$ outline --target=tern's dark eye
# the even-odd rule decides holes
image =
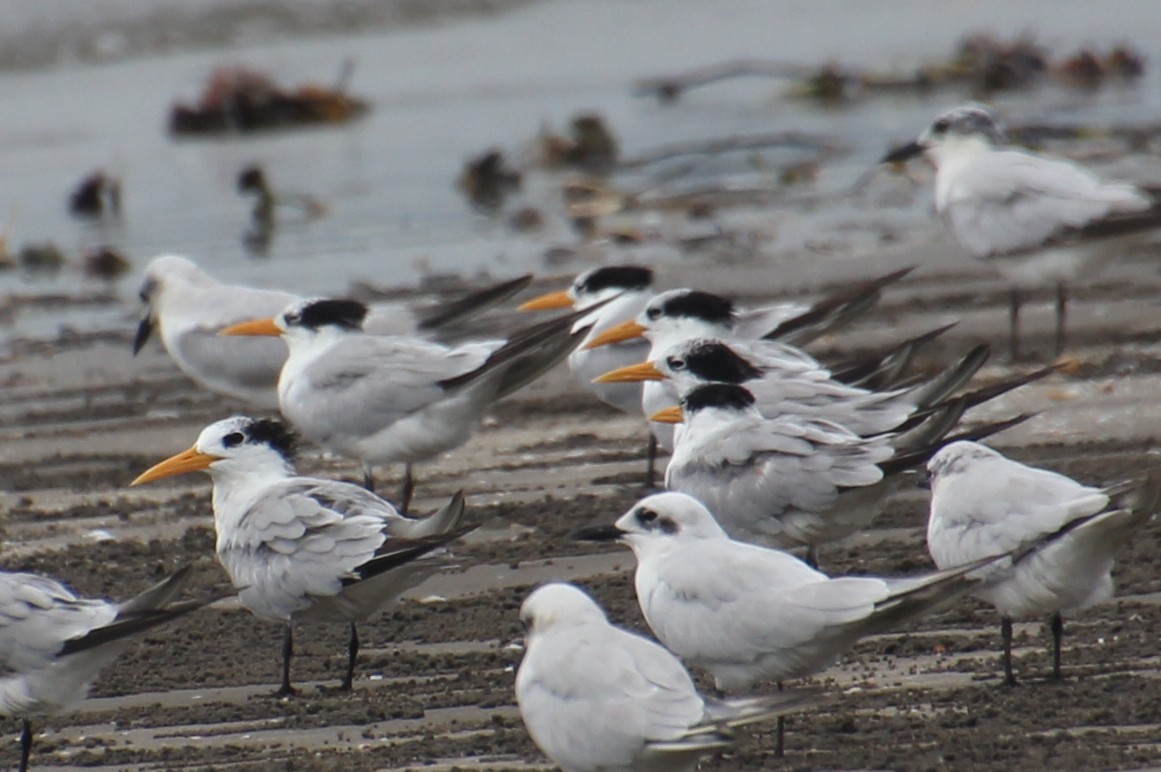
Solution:
[[[654,307],[647,310],[646,314],[649,319],[654,320],[658,319],[661,315],[661,309]]]
[[[950,127],[950,121],[947,119],[938,119],[932,126],[932,131],[936,134],[943,134],[947,132]]]
[[[657,513],[647,508],[637,510],[636,517],[640,523],[645,524],[652,523],[657,517]]]
[[[293,325],[298,324],[301,320],[301,314],[297,312],[292,312],[284,315],[285,322],[289,325]]]
[[[144,303],[149,303],[149,297],[147,293],[143,290],[138,293],[140,300]]]
[[[683,371],[686,367],[686,363],[683,359],[676,357],[669,357],[666,361],[669,368],[674,371]]]
[[[245,436],[240,432],[232,432],[224,437],[222,441],[223,445],[228,448],[235,447],[241,444],[245,441]]]

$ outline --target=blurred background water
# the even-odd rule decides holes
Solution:
[[[855,101],[839,109],[785,98],[786,82],[746,77],[690,93],[672,106],[632,95],[634,81],[744,56],[815,66],[828,62],[898,72],[947,56],[965,33],[990,32],[1008,40],[1024,32],[1054,51],[1128,43],[1147,57],[1147,75],[1134,86],[1087,92],[1051,88],[1005,95],[995,102],[1007,119],[1103,125],[1161,120],[1161,12],[1156,0],[1021,0],[939,0],[775,2],[768,0],[589,0],[378,2],[175,0],[0,0],[0,105],[0,218],[9,247],[51,240],[70,256],[106,243],[129,257],[137,271],[158,252],[185,253],[223,279],[314,293],[341,292],[356,278],[387,285],[412,285],[428,274],[506,276],[543,267],[546,249],[580,241],[562,218],[550,218],[542,231],[525,235],[473,209],[454,186],[464,161],[493,145],[518,155],[544,123],[561,129],[579,111],[603,114],[627,156],[672,141],[794,130],[826,136],[845,151],[822,166],[815,191],[842,191],[868,169],[891,142],[911,138],[940,110],[968,96],[954,91]],[[280,85],[334,81],[347,59],[354,64],[349,90],[373,104],[369,116],[348,125],[242,137],[174,140],[165,129],[173,102],[195,100],[213,68],[228,63],[267,70]],[[257,260],[242,244],[250,222],[249,204],[235,192],[235,174],[248,163],[260,163],[276,188],[309,194],[326,203],[328,215],[308,222],[292,213],[281,221],[266,256]],[[82,222],[67,214],[67,195],[81,177],[101,167],[123,183],[123,215],[117,222]],[[64,321],[82,326],[121,324],[127,305],[15,314],[3,336],[52,332]],[[0,274],[0,294],[80,293],[95,286],[72,268],[50,279],[12,270]],[[116,290],[131,302],[138,279],[132,274]],[[525,197],[560,195],[531,181]],[[929,218],[923,207],[913,207],[902,222]]]

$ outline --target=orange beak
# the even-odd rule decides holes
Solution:
[[[646,329],[634,321],[630,320],[611,327],[598,335],[581,347],[583,349],[592,349],[602,346],[642,337]]]
[[[541,295],[526,302],[517,307],[519,311],[537,311],[567,308],[571,308],[574,302],[571,296],[565,291],[558,291]]]
[[[130,483],[130,487],[146,483],[154,480],[195,471],[203,471],[219,458],[208,454],[202,453],[195,448],[191,448],[164,460],[145,471]]]
[[[682,410],[680,406],[675,405],[658,411],[649,417],[648,421],[674,424],[683,423],[684,419]]]
[[[607,372],[593,379],[593,383],[630,383],[646,381],[657,381],[666,379],[665,375],[658,370],[650,361],[638,364],[624,367]]]
[[[273,319],[258,319],[235,324],[221,329],[218,334],[222,336],[279,336],[283,333],[276,325]]]

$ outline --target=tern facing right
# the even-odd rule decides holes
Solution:
[[[465,501],[458,492],[442,510],[420,521],[400,515],[391,504],[355,484],[296,476],[292,464],[295,438],[280,421],[236,416],[205,427],[192,448],[163,461],[141,474],[131,485],[194,471],[207,471],[213,480],[213,505],[217,557],[238,593],[241,603],[255,615],[285,624],[280,695],[294,694],[290,674],[294,622],[341,622],[351,625],[347,668],[340,689],[351,691],[359,642],[357,625],[394,602],[402,594],[445,566],[439,555],[428,554],[476,528],[461,525]]]
[[[1067,285],[1112,256],[1134,248],[1161,225],[1161,204],[1146,191],[1130,184],[1105,182],[1076,163],[1003,146],[1007,138],[991,110],[981,104],[967,104],[941,114],[917,140],[886,154],[883,162],[899,162],[923,154],[936,168],[934,205],[954,237],[975,258],[989,262],[1010,284],[1010,344],[1013,360],[1019,356],[1019,314],[1023,289],[1046,284],[1056,285],[1056,354],[1064,352]]]
[[[132,641],[132,637],[203,606],[201,602],[171,603],[187,585],[191,569],[187,565],[168,578],[125,603],[80,598],[62,584],[50,578],[28,573],[0,572],[0,664],[6,672],[0,678],[0,715],[22,718],[20,771],[28,769],[33,739],[31,719],[63,712],[84,698],[100,670],[122,654]]]
[[[937,566],[943,567],[1037,545],[1012,561],[1005,560],[973,574],[983,581],[973,593],[996,607],[1002,615],[1003,661],[1007,684],[1016,685],[1011,659],[1012,619],[1041,614],[1052,614],[1053,652],[1053,679],[1061,679],[1062,613],[1077,611],[1110,599],[1114,588],[1111,572],[1116,553],[1157,510],[1161,499],[1161,476],[1155,473],[1139,482],[1102,489],[1085,486],[1065,476],[1019,463],[979,443],[962,441],[947,445],[930,459],[931,508],[927,531],[927,546]]]
[[[810,699],[795,692],[720,701],[702,697],[679,660],[653,641],[611,625],[596,602],[573,584],[551,583],[534,590],[522,604],[521,619],[527,629],[525,654],[516,677],[516,699],[529,734],[540,749],[566,772],[681,772],[695,770],[700,756],[729,746],[734,742],[728,730],[805,708]]]

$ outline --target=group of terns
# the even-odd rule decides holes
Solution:
[[[636,556],[634,585],[641,610],[658,643],[612,625],[595,601],[576,586],[553,582],[530,593],[521,610],[527,648],[516,678],[516,698],[532,740],[565,770],[693,770],[703,754],[730,746],[735,729],[809,707],[819,695],[804,689],[752,694],[754,685],[817,674],[865,636],[883,632],[970,593],[994,605],[1002,617],[1005,680],[1015,683],[1010,653],[1012,619],[1051,614],[1057,678],[1063,616],[1111,597],[1113,557],[1160,505],[1161,477],[1155,474],[1098,489],[1006,458],[979,441],[1029,417],[959,427],[966,410],[1054,371],[1051,366],[978,389],[964,390],[989,353],[982,345],[923,381],[907,373],[914,353],[946,327],[848,361],[821,362],[801,348],[866,311],[905,269],[816,301],[747,309],[697,288],[657,291],[651,269],[611,265],[584,272],[567,288],[524,303],[521,310],[566,309],[564,314],[493,341],[447,344],[438,341],[442,326],[502,303],[527,287],[532,277],[520,277],[432,308],[311,298],[220,283],[186,258],[162,255],[150,263],[140,293],[146,308],[133,348],[138,352],[155,329],[174,363],[201,386],[282,418],[234,416],[205,427],[191,447],[142,472],[133,485],[200,470],[211,477],[217,557],[245,609],[285,626],[279,695],[294,694],[290,670],[295,622],[320,621],[349,625],[348,665],[340,688],[353,689],[360,624],[452,561],[447,546],[477,527],[465,522],[462,492],[425,518],[409,516],[415,465],[461,445],[492,405],[564,360],[595,397],[649,425],[648,482],[658,446],[671,452],[662,493],[649,494],[611,524],[584,526],[575,538],[624,543]],[[1146,189],[1108,183],[1070,162],[1003,147],[1003,133],[989,109],[972,103],[939,116],[917,141],[888,154],[889,163],[923,154],[935,167],[936,208],[960,244],[1011,280],[1011,353],[1016,354],[1022,288],[1047,282],[1057,287],[1057,348],[1064,344],[1067,285],[1085,270],[1161,225],[1158,203]],[[0,712],[23,720],[21,769],[29,765],[33,719],[69,708],[133,636],[204,606],[210,599],[179,601],[189,568],[123,604],[79,598],[56,580],[19,573],[0,574]],[[820,569],[818,548],[864,528],[903,471],[923,470],[932,490],[926,542],[937,569],[908,577],[830,576]],[[293,462],[299,437],[362,465],[365,485],[297,475]],[[374,466],[404,464],[403,489],[394,504],[374,492]],[[722,695],[699,695],[685,665],[707,670]]]

